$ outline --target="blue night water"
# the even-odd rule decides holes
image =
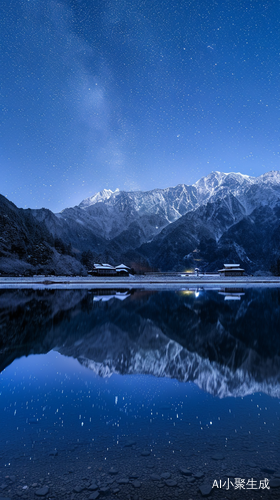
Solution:
[[[113,290],[37,290],[1,291],[0,298],[1,349],[0,354],[0,420],[1,424],[0,447],[0,498],[60,498],[85,499],[102,497],[127,499],[200,498],[212,484],[212,498],[280,498],[279,418],[280,414],[280,289],[236,290],[223,289],[214,291],[149,292],[128,290],[120,295]],[[244,488],[236,488],[238,478],[243,481]]]

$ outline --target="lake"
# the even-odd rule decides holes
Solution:
[[[197,287],[192,289],[158,291],[122,289],[34,290],[30,289],[0,290],[0,498],[44,498],[81,500],[103,498],[108,499],[147,500],[173,498],[192,500],[208,496],[219,499],[243,499],[280,498],[280,288],[218,288],[211,290]]]

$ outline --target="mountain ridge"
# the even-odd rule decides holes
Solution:
[[[78,206],[66,208],[56,215],[47,209],[19,209],[3,197],[0,206],[2,237],[0,241],[0,272],[6,273],[13,268],[12,259],[17,272],[36,272],[36,265],[30,266],[30,257],[34,233],[41,238],[45,253],[50,255],[46,262],[40,261],[40,272],[63,271],[62,264],[64,260],[66,272],[87,273],[95,261],[113,263],[123,261],[139,270],[158,269],[164,271],[182,271],[186,268],[198,267],[206,271],[218,270],[227,261],[240,262],[249,273],[259,271],[268,271],[280,257],[279,225],[280,195],[280,171],[273,171],[254,177],[238,173],[226,173],[215,171],[200,179],[192,185],[180,184],[174,187],[144,191],[125,191],[105,189],[84,200]],[[17,220],[12,233],[6,222],[7,209]],[[57,254],[59,249],[64,249],[64,255],[68,254],[67,261]],[[19,241],[18,245],[13,244],[13,240]],[[25,229],[27,219],[29,230]]]
[[[209,181],[214,177],[223,180],[228,177],[230,177],[241,180],[245,180],[258,179],[266,174],[258,177],[254,177],[239,173],[232,172],[228,173],[224,173],[219,171],[214,171],[207,175],[208,176],[203,177],[194,183],[189,185],[184,183],[180,183],[175,186],[170,186],[166,188],[155,188],[151,190],[147,190],[125,191],[118,188],[114,191],[108,189],[104,189],[101,191],[96,193],[92,196],[85,199],[80,202],[78,206],[82,208],[86,208],[92,204],[103,201],[108,200],[112,197],[117,197],[122,193],[126,193],[129,195],[134,195],[141,197],[150,193],[162,193],[169,192],[173,190],[177,190],[181,188],[202,188],[203,184],[205,185],[209,184]],[[270,171],[273,173],[278,171]]]

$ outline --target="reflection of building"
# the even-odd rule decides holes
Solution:
[[[241,300],[241,296],[245,295],[243,288],[225,288],[220,290],[219,293],[220,295],[224,295],[224,300]]]
[[[98,290],[94,292],[93,301],[94,302],[100,302],[98,301],[104,302],[108,301],[112,299],[124,300],[130,296],[131,295],[129,290],[125,290],[120,292],[112,289],[107,289],[109,290]]]
[[[244,274],[244,269],[240,268],[240,264],[224,264],[224,268],[218,271],[220,275],[221,276],[225,276],[225,277],[229,276],[232,277],[239,276],[243,276]]]
[[[96,276],[129,276],[130,272],[131,272],[131,268],[123,264],[117,265],[119,266],[114,266],[107,264],[94,264],[94,266],[92,270],[88,272],[90,274]]]

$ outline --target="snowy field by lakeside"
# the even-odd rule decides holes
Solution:
[[[158,274],[140,276],[118,277],[70,277],[66,276],[50,277],[41,276],[27,277],[0,277],[0,289],[11,288],[48,288],[52,289],[59,288],[137,288],[168,288],[181,289],[185,287],[206,287],[204,288],[235,287],[268,286],[280,287],[280,277],[270,276],[266,276],[256,277],[252,276],[248,277],[238,277],[234,278],[230,277],[225,278],[218,275],[202,275],[198,276],[192,275],[184,275],[178,273],[178,275],[168,275]]]

